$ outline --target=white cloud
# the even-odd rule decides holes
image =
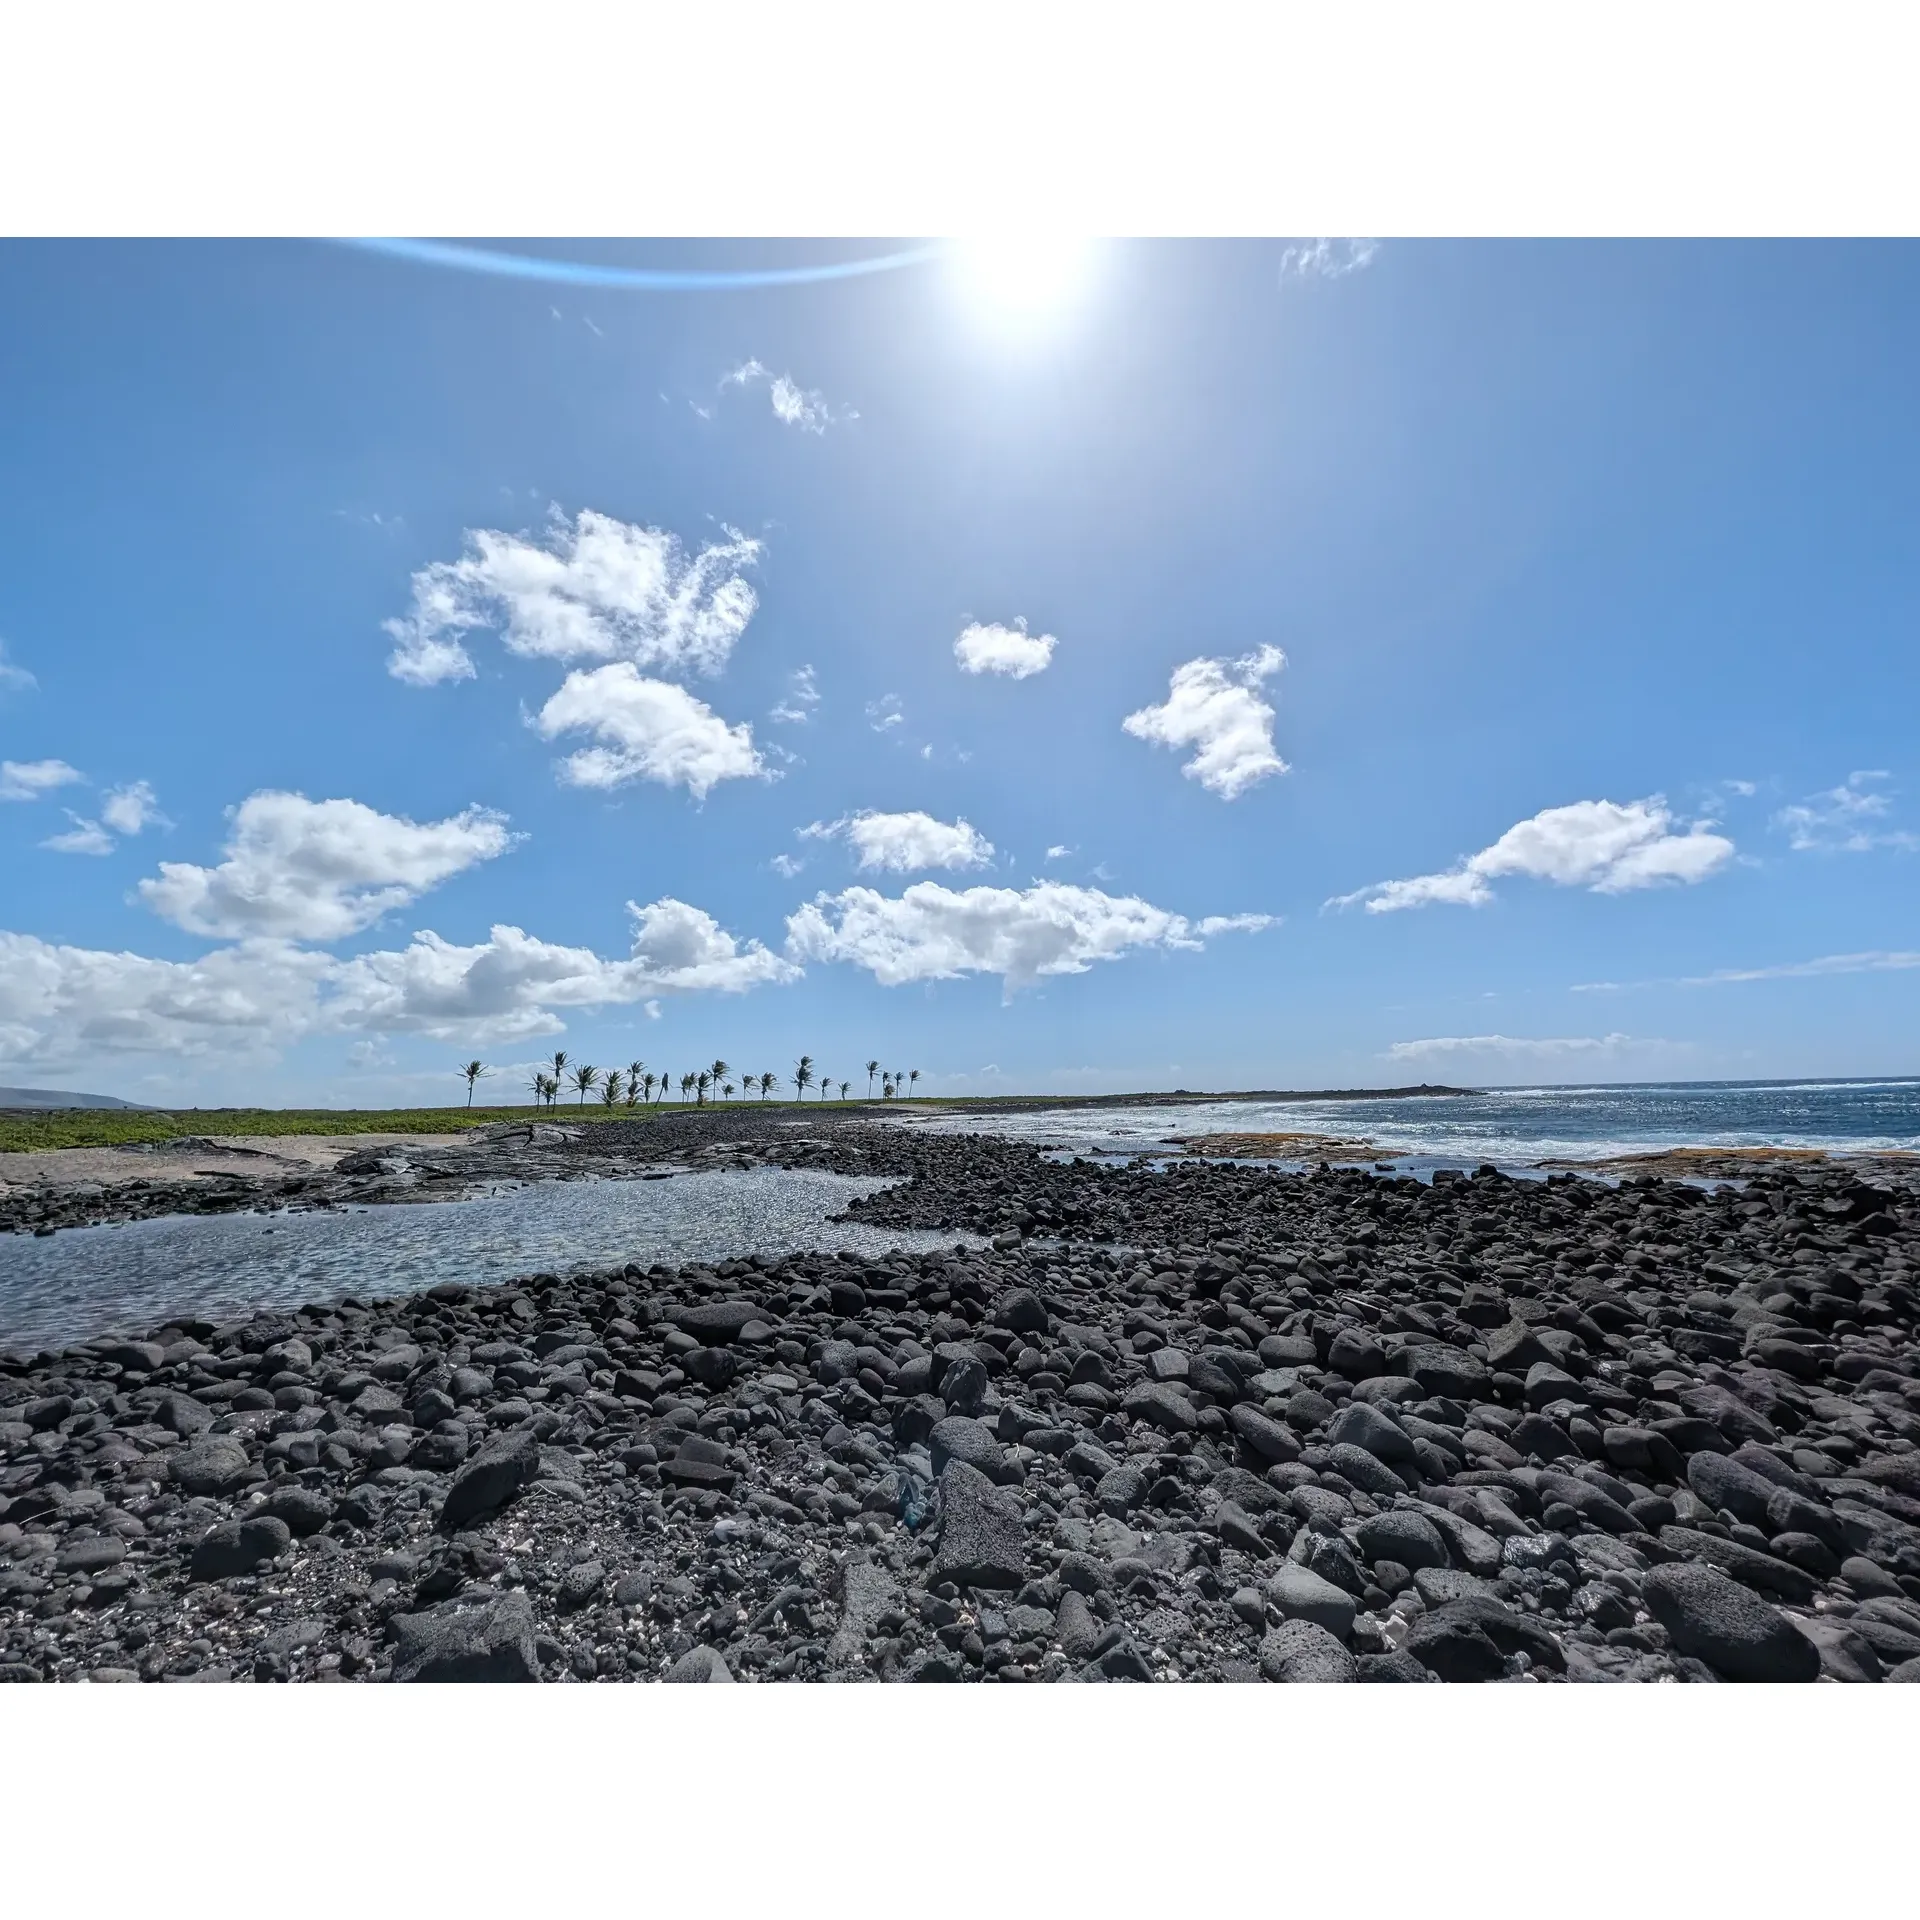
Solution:
[[[835,413],[822,392],[802,388],[785,373],[770,380],[769,395],[772,412],[782,423],[815,434],[824,434],[829,425],[859,417],[847,408]],[[770,378],[769,369],[756,359],[750,358],[722,377],[720,387],[737,386],[744,388],[757,381]]]
[[[788,854],[783,853],[775,856],[769,862],[771,869],[782,878],[791,879],[803,871],[806,864],[804,860]]]
[[[503,816],[478,806],[425,826],[342,798],[314,803],[298,793],[260,791],[240,804],[218,868],[163,861],[158,877],[141,881],[138,892],[152,909],[189,932],[221,938],[332,941],[352,935],[460,872],[505,851],[511,842]]]
[[[1124,731],[1146,742],[1196,751],[1181,771],[1227,801],[1261,780],[1288,769],[1273,747],[1274,710],[1255,689],[1285,666],[1283,651],[1270,645],[1237,660],[1198,657],[1173,671],[1167,702],[1131,713],[1122,723]]]
[[[0,640],[0,692],[29,691],[37,687],[37,681],[33,673],[9,661],[7,645],[4,640]]]
[[[105,825],[122,836],[136,836],[148,825],[163,823],[152,786],[142,779],[111,791],[104,798],[100,812]]]
[[[1623,805],[1605,801],[1584,801],[1545,810],[1513,826],[1492,845],[1443,872],[1381,883],[1329,900],[1329,907],[1364,903],[1368,912],[1381,913],[1438,904],[1482,906],[1495,898],[1490,882],[1501,877],[1530,877],[1610,895],[1666,883],[1695,884],[1716,872],[1733,857],[1734,844],[1699,821],[1682,833],[1673,833],[1674,817],[1661,795]]]
[[[1182,917],[1139,900],[1056,883],[1038,883],[1025,890],[979,887],[956,891],[934,882],[918,882],[893,899],[861,886],[818,896],[788,919],[788,952],[800,960],[845,961],[868,970],[880,984],[890,986],[983,973],[1000,976],[1008,994],[1045,976],[1086,972],[1095,961],[1115,959],[1135,948],[1200,947],[1202,932]]]
[[[1681,980],[1680,984],[1691,986],[1920,969],[1920,950],[1878,950],[1824,956],[1801,962],[1746,969],[1726,969]]]
[[[1906,831],[1882,831],[1877,825],[1891,813],[1891,796],[1878,787],[1890,777],[1884,770],[1862,770],[1851,773],[1842,785],[1807,797],[1804,801],[1782,808],[1774,817],[1772,825],[1787,832],[1792,850],[1819,852],[1864,852],[1880,846],[1912,851],[1920,847],[1920,836]]]
[[[1468,1054],[1487,1054],[1514,1057],[1552,1058],[1613,1053],[1629,1047],[1662,1047],[1673,1043],[1657,1040],[1637,1041],[1622,1032],[1598,1037],[1519,1038],[1501,1035],[1451,1036],[1396,1042],[1389,1047],[1386,1057],[1397,1059],[1422,1059]]]
[[[867,810],[827,823],[817,822],[798,831],[803,838],[842,837],[855,852],[860,869],[901,872],[935,868],[955,870],[985,866],[993,859],[993,845],[963,819],[945,824],[922,811],[887,813]]]
[[[760,543],[729,528],[727,539],[690,555],[673,534],[584,510],[572,522],[556,508],[543,541],[494,531],[469,531],[460,560],[434,563],[414,574],[412,610],[384,627],[397,643],[388,665],[393,676],[420,686],[473,676],[475,669],[461,637],[472,630],[496,629],[511,653],[556,661],[622,660],[672,671],[714,672],[723,666],[758,605],[744,572],[760,555]]]
[[[0,1059],[15,1063],[55,1064],[98,1055],[140,1054],[203,1055],[253,1054],[292,1042],[314,1026],[320,982],[336,964],[331,957],[272,941],[227,948],[190,962],[155,960],[138,955],[50,944],[30,935],[0,932]]]
[[[1364,270],[1378,254],[1379,242],[1369,238],[1330,239],[1322,237],[1300,246],[1283,250],[1280,269],[1281,278],[1314,278],[1337,279]]]
[[[1073,850],[1065,845],[1058,844],[1047,847],[1043,858],[1043,862],[1051,862],[1057,859],[1068,857]]]
[[[342,959],[279,939],[255,939],[185,962],[50,944],[30,935],[0,932],[0,1062],[49,1064],[127,1054],[265,1056],[314,1033],[416,1033],[435,1039],[486,1042],[561,1031],[563,1011],[639,1002],[655,1018],[659,995],[741,991],[795,979],[800,969],[756,942],[740,943],[704,912],[673,899],[628,908],[635,924],[631,953],[620,961],[540,940],[513,926],[494,926],[486,943],[461,947],[422,931],[407,948]]]
[[[955,640],[953,651],[961,670],[973,675],[992,673],[1022,680],[1040,672],[1050,664],[1057,641],[1054,635],[1029,635],[1025,618],[1017,618],[1012,625],[970,623]]]
[[[642,779],[686,787],[699,800],[719,781],[766,775],[766,765],[754,748],[750,725],[729,725],[708,706],[675,684],[643,677],[625,661],[587,671],[574,671],[544,705],[535,724],[544,738],[575,730],[592,732],[603,744],[574,752],[561,765],[562,776],[573,785],[605,789]]]
[[[459,947],[430,932],[417,933],[407,949],[359,956],[340,965],[330,986],[329,1023],[384,1032],[418,1032],[434,1038],[511,1039],[563,1030],[555,1010],[638,1003],[658,995],[712,991],[737,993],[798,978],[800,969],[756,942],[740,943],[703,911],[671,898],[643,907],[628,903],[636,926],[629,959],[609,961],[586,949],[548,943],[511,926],[495,925],[486,943]]]
[[[898,697],[892,694],[887,694],[874,701],[867,703],[865,710],[872,730],[883,733],[904,724],[904,713]]]
[[[103,856],[113,853],[116,843],[112,836],[99,821],[82,817],[68,808],[67,817],[73,824],[70,831],[50,837],[39,844],[45,849],[68,854]]]
[[[796,669],[789,676],[787,690],[780,702],[769,712],[769,718],[777,724],[804,724],[810,720],[813,708],[819,704],[820,697],[817,687],[814,666],[808,664]]]
[[[85,775],[58,758],[33,762],[0,761],[0,801],[34,801],[64,785],[84,782]]]

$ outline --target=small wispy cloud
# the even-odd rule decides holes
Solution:
[[[0,761],[0,801],[31,802],[66,785],[85,782],[85,776],[77,769],[59,759],[46,759],[33,762]]]
[[[1682,979],[1679,984],[1691,986],[1906,970],[1920,968],[1920,951],[1880,950],[1824,956],[1807,961],[1752,968],[1719,970],[1710,974]]]
[[[829,426],[859,418],[851,408],[834,409],[820,390],[803,388],[787,374],[771,375],[769,369],[756,358],[750,358],[723,375],[719,385],[722,390],[734,385],[743,388],[764,380],[769,382],[769,398],[772,412],[783,424],[816,434],[824,434]]]
[[[1825,853],[1860,853],[1883,847],[1904,851],[1920,850],[1920,836],[1906,830],[1884,830],[1881,825],[1892,812],[1892,798],[1882,785],[1890,778],[1886,770],[1856,770],[1841,785],[1806,797],[1803,801],[1783,808],[1773,817],[1773,827],[1787,833],[1793,851]]]
[[[10,661],[5,640],[0,640],[0,693],[32,691],[38,684],[34,675],[26,669]]]
[[[884,733],[903,725],[905,717],[898,695],[888,694],[866,704],[865,711],[872,731]]]
[[[769,863],[773,871],[783,878],[793,878],[803,871],[806,863],[804,859],[784,853],[773,856]]]
[[[820,701],[815,669],[810,663],[796,669],[790,674],[786,691],[777,705],[770,710],[769,717],[775,723],[792,725],[805,724]]]
[[[1433,1037],[1392,1043],[1383,1058],[1415,1060],[1471,1054],[1549,1059],[1562,1057],[1613,1054],[1632,1047],[1664,1047],[1673,1043],[1660,1040],[1638,1040],[1624,1033],[1615,1032],[1601,1036],[1519,1037],[1496,1034]]]
[[[73,824],[71,830],[48,838],[40,843],[44,849],[67,854],[101,856],[112,854],[116,844],[112,836],[99,821],[83,817],[67,809],[67,817]]]
[[[1323,237],[1283,250],[1279,273],[1282,280],[1310,278],[1339,279],[1363,270],[1371,264],[1379,250],[1379,242],[1370,238],[1349,238],[1339,239]]]
[[[1043,857],[1043,862],[1049,862],[1071,856],[1073,849],[1065,845],[1057,844],[1048,847]]]

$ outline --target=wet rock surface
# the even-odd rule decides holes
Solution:
[[[848,1210],[867,1224],[983,1234],[991,1245],[875,1258],[809,1253],[679,1268],[623,1266],[211,1323],[186,1319],[60,1353],[0,1361],[0,1669],[10,1679],[534,1681],[1412,1681],[1909,1680],[1920,1651],[1920,1353],[1914,1339],[1920,1206],[1912,1187],[1828,1170],[1708,1190],[1672,1182],[1398,1178],[1185,1162],[1155,1170],[1061,1162],[995,1139],[752,1111],[603,1125],[539,1149],[561,1174],[645,1163],[805,1165],[904,1178]]]

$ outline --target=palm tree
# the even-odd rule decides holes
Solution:
[[[586,1094],[594,1088],[600,1078],[598,1069],[591,1065],[581,1065],[573,1069],[571,1077],[572,1085],[579,1093],[579,1104],[583,1105]]]
[[[552,1063],[553,1075],[556,1082],[560,1082],[568,1062],[569,1055],[563,1050],[555,1053]]]
[[[468,1062],[459,1070],[467,1085],[467,1107],[471,1109],[475,1084],[479,1078],[486,1075],[491,1071],[476,1059]]]
[[[796,1064],[792,1077],[796,1086],[797,1098],[803,1098],[805,1089],[814,1082],[814,1066],[812,1057],[803,1055]]]
[[[693,1090],[695,1082],[695,1076],[689,1072],[683,1072],[680,1077],[679,1084],[680,1095],[683,1102]]]
[[[536,1105],[542,1104],[545,1097],[546,1077],[543,1071],[536,1069],[529,1083],[529,1089],[534,1098]]]
[[[868,1076],[869,1084],[869,1100],[872,1096],[872,1088],[874,1076],[878,1073],[881,1063],[876,1059],[871,1059],[864,1065]]]
[[[697,1097],[696,1104],[704,1105],[708,1089],[711,1082],[711,1076],[708,1070],[702,1069],[695,1077],[695,1084]]]
[[[649,1070],[641,1078],[640,1085],[643,1100],[648,1104],[652,1103],[654,1089],[656,1082],[656,1076]]]
[[[730,1080],[723,1084],[721,1091],[724,1098],[730,1101],[735,1091],[735,1086]]]
[[[620,1069],[609,1069],[601,1089],[602,1104],[610,1108],[619,1104],[623,1081]]]
[[[913,1083],[916,1083],[921,1074],[919,1069],[910,1070],[909,1077],[909,1085],[911,1090]]]
[[[710,1066],[708,1070],[711,1076],[712,1085],[719,1085],[726,1075],[729,1069],[728,1064],[724,1059],[716,1059]]]
[[[770,1072],[763,1072],[759,1077],[759,1085],[763,1103],[769,1095],[776,1082],[776,1076]]]
[[[626,1104],[630,1109],[637,1104],[641,1095],[643,1083],[643,1062],[637,1060],[629,1064],[627,1080]],[[650,1085],[650,1076],[646,1076],[646,1083]]]
[[[891,1072],[882,1072],[882,1088],[883,1098],[889,1099],[893,1098],[893,1084]]]
[[[846,1100],[849,1092],[850,1083],[843,1081],[840,1082],[840,1088],[841,1098],[843,1102]]]

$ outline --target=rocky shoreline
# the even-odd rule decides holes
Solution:
[[[542,1177],[761,1162],[902,1177],[848,1211],[868,1225],[979,1235],[987,1244],[890,1258],[762,1254],[710,1268],[624,1267],[312,1307],[218,1326],[192,1320],[0,1365],[0,1676],[14,1679],[1687,1681],[1920,1679],[1920,1193],[1912,1176],[1769,1170],[1715,1192],[1677,1181],[1396,1177],[1186,1161],[1162,1168],[1060,1162],[1012,1141],[749,1108],[461,1145],[455,1183],[508,1159]]]

